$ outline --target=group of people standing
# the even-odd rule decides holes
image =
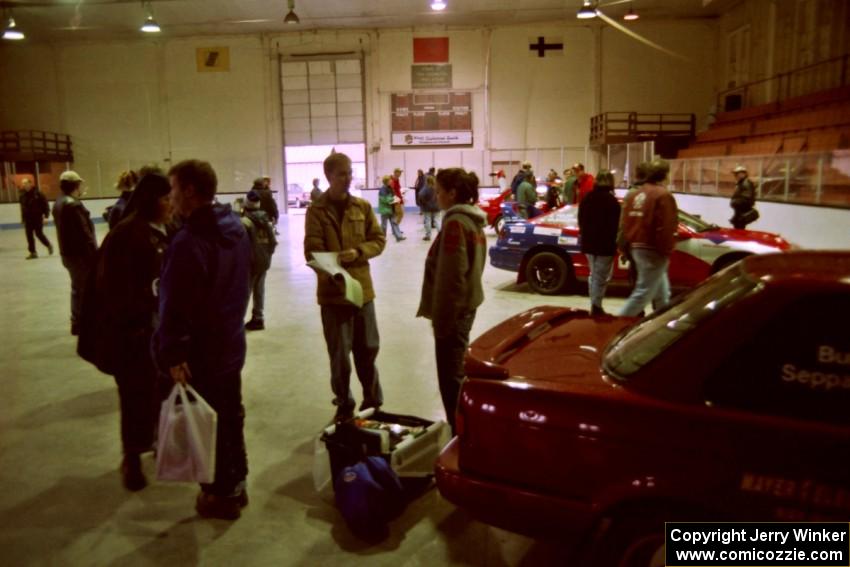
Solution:
[[[550,170],[545,182],[547,188],[544,200],[548,210],[553,210],[558,207],[580,203],[590,192],[594,186],[594,176],[586,172],[583,164],[577,163],[570,168],[564,170],[561,178],[555,170]],[[521,169],[516,173],[511,183],[511,196],[518,204],[518,212],[521,217],[527,219],[533,218],[544,212],[538,207],[537,180],[530,161],[524,161],[521,165]]]
[[[401,168],[396,168],[391,175],[384,175],[381,180],[382,184],[378,194],[378,212],[381,218],[381,228],[386,236],[388,223],[397,242],[407,239],[400,225],[404,213],[404,195],[400,183]],[[422,169],[418,170],[414,187],[416,203],[420,208],[423,217],[424,241],[431,241],[432,230],[440,231],[439,220],[440,209],[436,196],[436,177],[435,168],[431,167],[426,174]]]
[[[363,305],[359,307],[348,303],[339,284],[328,275],[318,274],[317,300],[321,308],[322,324],[331,366],[331,383],[336,409],[334,420],[346,420],[353,416],[356,404],[350,388],[351,357],[362,388],[361,409],[382,406],[383,396],[375,362],[379,348],[379,339],[374,304],[375,294],[368,262],[382,253],[386,243],[385,228],[380,226],[369,202],[350,195],[351,161],[345,154],[334,153],[324,161],[324,170],[330,187],[307,211],[304,246],[305,257],[309,261],[315,252],[336,252],[340,262],[363,287]],[[454,428],[454,415],[463,374],[463,361],[476,311],[483,300],[482,276],[486,255],[485,214],[475,205],[478,199],[478,177],[459,168],[449,168],[436,173],[431,184],[438,209],[443,211],[443,224],[428,252],[419,308],[416,314],[432,321],[439,388],[449,423]],[[388,214],[379,209],[382,218]]]

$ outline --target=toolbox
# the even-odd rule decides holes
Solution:
[[[394,472],[401,478],[431,478],[434,473],[434,465],[440,452],[450,439],[450,429],[444,421],[432,421],[417,417],[390,413],[371,408],[361,411],[350,420],[328,426],[321,434],[320,440],[326,450],[328,460],[322,464],[322,452],[317,452],[314,467],[314,479],[318,488],[320,482],[315,478],[318,468],[330,469],[331,479],[336,479],[340,471],[347,466],[351,466],[369,456],[380,456],[387,460]]]

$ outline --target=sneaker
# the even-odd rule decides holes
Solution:
[[[123,486],[128,490],[133,492],[141,490],[147,486],[147,481],[141,467],[140,455],[136,454],[129,454],[124,456],[120,468]]]
[[[400,241],[406,240],[406,236],[402,236],[404,235],[401,236],[397,238],[397,242],[402,242]]]
[[[426,236],[421,240],[426,241],[430,241],[431,239],[431,237],[430,236]]]
[[[48,249],[49,255],[53,255],[54,251],[54,249],[52,245],[50,244],[48,244]]]
[[[25,258],[26,260],[37,259],[38,257],[39,256],[35,253],[31,253]]]
[[[251,319],[248,323],[245,324],[245,330],[250,331],[261,330],[265,329],[264,325],[264,321],[262,320]]]
[[[592,305],[591,308],[591,315],[594,316],[603,316],[608,314],[602,309],[604,308],[601,307],[596,305]]]
[[[241,515],[241,508],[248,505],[247,493],[243,490],[239,495],[227,497],[204,492],[200,492],[196,499],[196,511],[200,517],[228,520],[237,520]]]
[[[359,407],[359,411],[363,411],[367,409],[374,408],[376,412],[381,410],[381,404],[370,401],[366,401],[364,400]]]

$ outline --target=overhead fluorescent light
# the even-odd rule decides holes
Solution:
[[[294,0],[288,0],[288,6],[289,10],[284,19],[284,24],[292,24],[292,25],[300,23],[300,19],[294,11],[295,4]]]
[[[446,2],[443,0],[432,0],[430,6],[433,11],[440,11],[444,10],[447,6]]]
[[[157,22],[154,20],[153,15],[148,15],[140,29],[140,31],[147,33],[160,33],[161,29]]]
[[[18,29],[15,22],[14,18],[10,17],[7,24],[3,34],[3,40],[11,40],[13,41],[25,39],[25,34]]]
[[[623,16],[623,20],[628,21],[634,21],[639,19],[639,14],[635,13],[632,7],[630,7],[628,12]]]
[[[578,10],[577,15],[577,19],[591,19],[597,17],[597,11],[593,6],[591,0],[583,0],[583,6]]]

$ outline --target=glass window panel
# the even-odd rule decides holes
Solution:
[[[310,76],[309,81],[309,87],[311,90],[320,89],[333,89],[335,86],[335,78],[330,75],[326,76]]]
[[[285,145],[308,145],[312,143],[312,139],[309,132],[290,132],[286,131],[285,134]]]
[[[332,144],[338,141],[337,134],[336,130],[327,130],[321,131],[313,130],[312,134],[313,144]]]
[[[339,117],[338,120],[338,126],[340,130],[354,130],[361,129],[362,131],[363,123],[361,117]]]
[[[345,60],[336,60],[336,72],[338,75],[345,74],[360,74],[360,59],[347,59]]]
[[[318,118],[314,117],[311,122],[312,122],[312,130],[337,130],[337,120],[335,117],[325,118]]]
[[[362,142],[364,141],[364,137],[362,128],[357,130],[340,130],[339,135],[339,140],[342,142],[350,142],[348,143]]]
[[[286,77],[282,79],[282,83],[284,91],[293,90],[304,90],[308,89],[307,77]]]
[[[309,73],[311,76],[318,75],[328,75],[333,73],[331,63],[331,61],[309,61]]]
[[[283,77],[302,76],[307,76],[307,67],[306,62],[284,62],[281,66],[281,74]]]
[[[336,105],[332,103],[322,103],[318,104],[310,104],[310,110],[311,116],[315,118],[322,117],[332,117],[336,116]]]
[[[362,92],[360,88],[341,88],[337,90],[337,99],[341,102],[358,102],[362,100]]]
[[[287,119],[285,125],[285,131],[309,131],[310,127],[310,120],[307,118],[293,118],[291,119]]]
[[[283,102],[285,105],[288,104],[309,103],[309,91],[305,90],[290,90],[288,91],[284,91],[283,98]]]
[[[338,87],[352,88],[361,88],[361,75],[357,74],[358,75],[337,75],[336,79],[336,83]]]
[[[283,115],[286,120],[297,118],[309,118],[310,114],[310,109],[308,104],[304,104],[283,105]]]
[[[337,106],[339,116],[362,116],[363,112],[363,106],[361,102],[340,102]]]
[[[314,89],[310,91],[310,102],[315,103],[324,103],[328,102],[333,103],[336,99],[335,91],[332,89]]]

